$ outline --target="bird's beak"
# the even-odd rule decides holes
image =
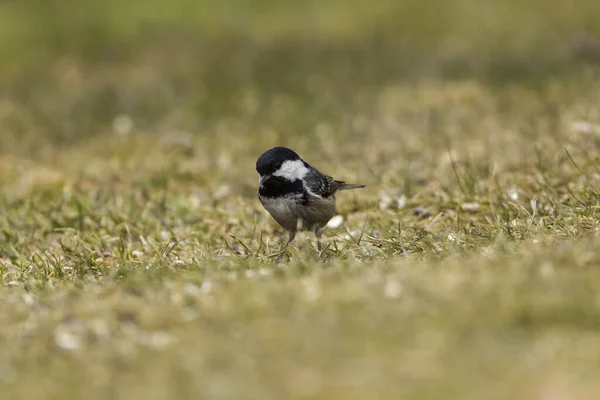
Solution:
[[[259,186],[262,186],[265,181],[269,179],[269,175],[261,175],[259,178]]]

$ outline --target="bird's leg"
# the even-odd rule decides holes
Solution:
[[[283,247],[279,255],[276,259],[275,261],[276,263],[280,261],[290,243],[294,240],[296,232],[292,231],[287,232],[289,233],[288,239],[284,246]]]
[[[323,229],[319,227],[318,227],[316,228],[315,228],[314,232],[317,238],[317,248],[319,253],[321,253],[322,249],[321,242],[321,238],[323,231]]]

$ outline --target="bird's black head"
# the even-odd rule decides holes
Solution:
[[[285,161],[292,161],[301,159],[299,155],[290,149],[285,147],[274,147],[261,155],[256,162],[256,171],[262,176],[271,175],[280,168]]]

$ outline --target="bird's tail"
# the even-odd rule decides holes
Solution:
[[[340,184],[339,185],[337,189],[338,191],[345,190],[355,189],[359,188],[363,188],[366,186],[362,184],[350,184],[340,181],[335,181]]]

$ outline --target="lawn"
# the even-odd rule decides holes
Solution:
[[[8,399],[552,399],[596,399],[600,389],[600,101],[600,5],[593,1],[352,0],[304,1],[235,0],[21,1],[0,2],[0,397]],[[325,253],[320,258],[313,234],[299,234],[281,263],[273,262],[287,236],[258,203],[256,157],[278,144],[293,148],[308,162],[335,178],[368,185],[365,189],[339,193],[337,214],[343,219],[324,231]]]

